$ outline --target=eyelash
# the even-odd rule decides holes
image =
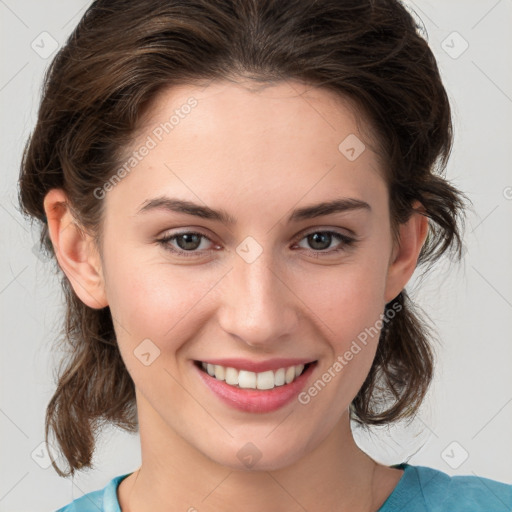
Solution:
[[[332,236],[339,241],[342,242],[338,248],[333,250],[305,250],[316,257],[320,256],[336,254],[342,252],[355,245],[356,239],[335,231],[327,230],[315,230],[307,233],[298,238],[294,244],[301,241],[311,235],[316,234],[327,234]],[[213,243],[213,241],[207,236],[202,233],[193,231],[187,231],[170,235],[169,235],[157,240],[157,243],[170,252],[179,256],[190,257],[201,257],[200,251],[186,251],[174,248],[170,244],[170,242],[184,235],[196,235],[206,239]],[[215,252],[210,249],[202,252]]]

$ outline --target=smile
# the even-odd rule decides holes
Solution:
[[[282,367],[275,370],[269,370],[261,372],[255,372],[247,370],[239,370],[235,368],[203,362],[198,362],[202,370],[216,379],[236,388],[246,389],[269,390],[273,388],[290,384],[302,374],[309,367],[310,363]]]
[[[270,413],[294,402],[297,396],[303,389],[311,378],[313,372],[317,365],[318,361],[304,358],[283,358],[264,361],[256,361],[248,359],[232,358],[224,358],[206,361],[194,360],[193,365],[200,380],[212,396],[231,408],[250,413]]]

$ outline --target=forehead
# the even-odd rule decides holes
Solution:
[[[177,85],[161,90],[151,101],[141,117],[140,133],[145,133],[160,122],[168,120],[168,113],[177,112],[181,120],[189,114],[187,104],[194,100],[200,107],[193,109],[194,128],[211,129],[221,135],[224,130],[235,129],[244,124],[244,131],[237,134],[239,138],[257,134],[260,140],[263,135],[261,128],[270,136],[278,132],[279,138],[307,136],[316,132],[338,132],[334,138],[340,138],[340,128],[350,130],[370,142],[371,130],[362,111],[351,99],[324,88],[298,81],[290,80],[275,82],[257,82],[247,79],[235,82],[226,80]],[[180,131],[185,132],[191,123],[183,123]]]
[[[184,197],[217,205],[225,199],[235,204],[237,197],[241,205],[268,203],[278,199],[295,204],[303,197],[305,203],[343,196],[370,200],[383,186],[378,158],[363,117],[354,104],[330,91],[295,81],[261,84],[249,81],[235,83],[225,80],[203,84],[174,86],[163,90],[155,96],[143,114],[135,142],[126,154],[126,158],[150,141],[151,149],[116,189],[123,188],[125,196],[141,202],[157,192],[176,196],[176,190]],[[114,196],[120,192],[114,189]]]

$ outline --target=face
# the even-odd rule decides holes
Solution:
[[[361,121],[352,105],[325,90],[308,88],[300,83],[282,83],[258,89],[239,83],[215,82],[206,87],[182,86],[161,92],[147,112],[137,139],[127,154],[134,157],[117,183],[106,186],[103,233],[102,274],[121,353],[135,384],[141,423],[172,435],[215,462],[234,468],[244,468],[244,454],[260,456],[259,469],[276,469],[291,464],[321,444],[340,421],[367,376],[375,354],[385,303],[395,297],[401,289],[390,272],[394,252],[390,227],[388,193],[376,155],[360,129]],[[337,201],[338,208],[311,208],[317,205]]]

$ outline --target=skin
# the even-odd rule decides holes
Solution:
[[[80,299],[91,308],[110,307],[123,360],[135,383],[139,418],[142,467],[122,482],[117,493],[123,512],[172,510],[235,511],[242,505],[246,512],[266,510],[376,511],[393,490],[404,472],[377,463],[357,447],[350,428],[348,408],[370,370],[378,342],[376,335],[306,406],[295,400],[276,411],[262,414],[238,411],[221,402],[199,379],[191,361],[225,357],[240,357],[258,361],[281,357],[304,357],[318,362],[308,383],[316,381],[367,327],[374,326],[388,302],[397,296],[411,277],[427,233],[427,219],[417,211],[400,228],[400,243],[394,245],[390,227],[388,194],[379,160],[355,106],[330,92],[295,82],[282,82],[263,87],[225,81],[204,87],[185,85],[160,92],[147,112],[130,152],[139,147],[159,124],[166,121],[192,95],[199,104],[119,183],[105,195],[102,254],[70,214],[63,190],[53,189],[45,197],[45,208],[58,261]],[[217,209],[223,208],[238,221],[233,225],[160,209],[137,214],[146,200],[164,195],[192,201]],[[372,211],[354,210],[291,223],[285,221],[293,209],[341,197],[366,200]],[[200,231],[212,241],[202,238],[197,258],[174,255],[155,240],[184,231]],[[334,237],[317,250],[306,235],[328,229],[356,238],[356,245],[346,246]],[[355,134],[367,147],[355,161],[349,161],[337,148],[349,134]],[[147,367],[133,353],[147,337],[160,349],[160,355]],[[235,250],[248,235],[263,249],[260,257],[248,264]],[[250,469],[236,455],[250,441],[262,456]],[[167,244],[178,250],[187,247],[176,238]],[[344,250],[326,255],[341,246]]]

